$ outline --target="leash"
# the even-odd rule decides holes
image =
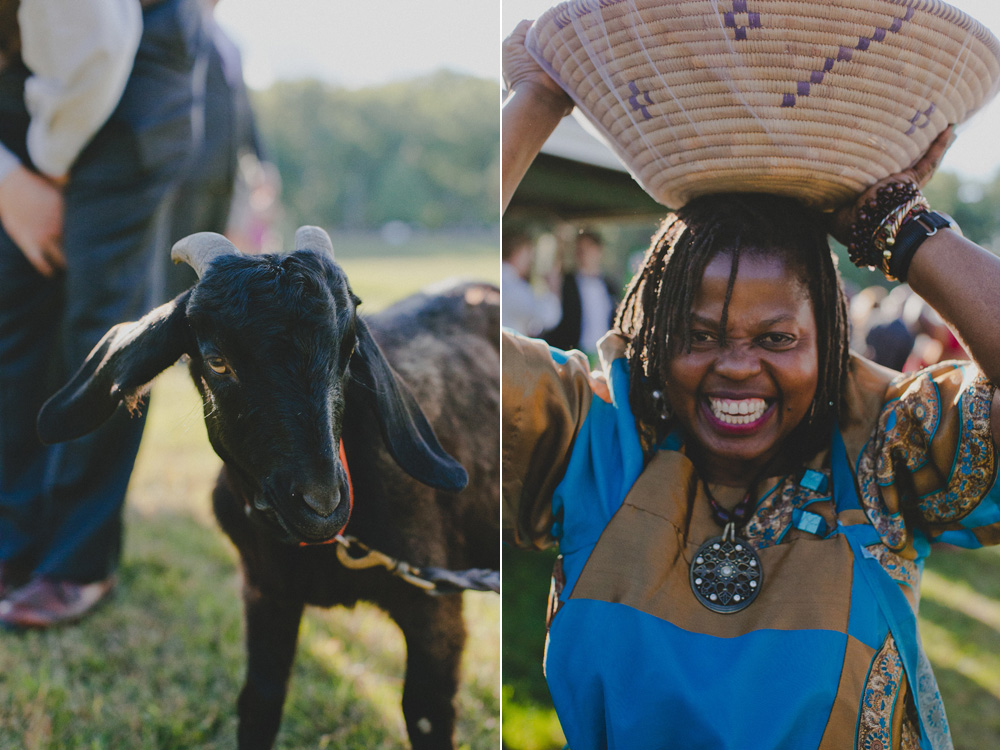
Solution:
[[[432,567],[418,567],[369,547],[354,537],[343,535],[346,524],[334,538],[318,544],[337,544],[336,554],[339,561],[346,568],[356,570],[381,567],[402,580],[431,594],[437,595],[457,593],[467,590],[500,592],[500,571],[487,569],[472,569],[456,571]],[[342,439],[339,446],[339,456],[347,478],[348,492],[350,507],[353,511],[354,492]],[[300,542],[299,547],[317,546],[306,542]]]
[[[337,558],[344,567],[355,570],[377,567],[382,567],[395,576],[429,593],[438,595],[456,593],[466,590],[489,591],[500,593],[500,571],[480,568],[456,571],[432,567],[418,567],[369,547],[354,537],[338,534],[333,541],[337,543]]]

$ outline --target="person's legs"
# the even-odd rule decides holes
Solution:
[[[59,280],[45,279],[33,269],[5,232],[0,229],[0,561],[6,569],[7,575],[28,572],[35,566],[44,534],[45,510],[41,503],[42,487],[46,471],[48,451],[36,437],[35,422],[38,410],[52,389],[51,359],[57,348],[58,323],[62,310],[62,286]]]
[[[156,213],[168,186],[153,183],[126,190],[68,192],[64,243],[67,260],[66,281],[67,302],[62,323],[62,353],[70,367],[66,378],[83,360],[104,334],[117,323],[138,319],[147,309],[148,275],[152,262],[152,237]],[[120,554],[122,529],[121,510],[145,421],[143,415],[131,415],[123,406],[94,433],[52,448],[44,492],[48,500],[50,537],[35,572],[52,579],[84,583],[106,578],[115,570]]]
[[[61,284],[65,298],[52,328],[59,330],[54,357],[60,371],[58,385],[63,385],[102,336],[115,324],[139,318],[150,306],[149,271],[154,261],[156,224],[192,150],[193,78],[200,37],[200,10],[197,0],[163,0],[144,11],[144,31],[132,74],[117,110],[78,158],[65,193],[64,249],[67,265]],[[93,434],[47,450],[41,466],[40,492],[25,501],[34,527],[26,535],[37,552],[32,580],[0,601],[0,623],[10,626],[45,626],[73,620],[84,614],[106,594],[121,553],[122,506],[145,420],[121,409]],[[38,403],[24,406],[32,412],[32,434]]]
[[[155,229],[164,214],[193,146],[193,77],[199,45],[197,3],[190,0],[165,0],[144,14],[144,33],[130,79],[117,110],[77,160],[66,193],[64,236],[66,303],[62,322],[62,353],[70,376],[106,332],[119,322],[136,320],[151,307],[150,273],[156,259]],[[142,434],[145,417],[132,415],[123,407],[96,432],[53,449],[45,490],[49,505],[50,538],[35,573],[51,579],[86,582],[107,578],[114,570],[120,555],[124,496]]]
[[[39,540],[44,530],[44,509],[41,498],[48,453],[36,437],[35,418],[39,408],[55,384],[50,362],[58,344],[57,334],[63,299],[61,278],[46,279],[35,270],[0,225],[0,578],[1,596],[33,568],[40,549]],[[25,143],[29,117],[24,104],[23,91],[28,72],[23,66],[11,65],[0,72],[0,141],[24,161],[28,160]]]

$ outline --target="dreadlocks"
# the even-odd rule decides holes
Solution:
[[[670,358],[677,352],[690,350],[691,314],[706,266],[719,252],[732,255],[732,266],[720,323],[723,345],[729,305],[741,256],[776,256],[797,273],[812,303],[819,344],[818,362],[820,377],[809,418],[798,428],[794,444],[801,447],[804,455],[811,455],[828,438],[833,418],[839,414],[848,361],[848,323],[846,302],[821,215],[790,198],[749,194],[723,194],[699,197],[665,219],[651,243],[640,272],[632,280],[615,316],[614,329],[628,341],[627,355],[630,369],[630,401],[644,445],[648,447],[662,438],[670,408],[662,395]]]

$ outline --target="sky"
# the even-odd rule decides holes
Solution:
[[[221,0],[216,9],[217,20],[242,49],[246,81],[253,88],[264,88],[277,79],[313,77],[352,88],[412,77],[443,68],[500,81],[500,0],[280,0]]]
[[[313,77],[354,88],[412,77],[444,68],[500,81],[500,42],[521,18],[535,18],[554,3],[550,0],[351,0],[221,0],[216,17],[243,51],[246,78],[253,88],[262,88],[279,79]],[[1000,118],[1000,96],[960,129],[959,137],[946,156],[941,168],[978,180],[989,180],[1000,168],[1000,137],[996,134]],[[952,4],[962,9],[1000,35],[1000,0],[952,0]]]

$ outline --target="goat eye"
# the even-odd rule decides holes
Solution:
[[[231,371],[224,359],[220,357],[210,357],[205,360],[210,369],[217,374],[222,375],[229,374]]]

